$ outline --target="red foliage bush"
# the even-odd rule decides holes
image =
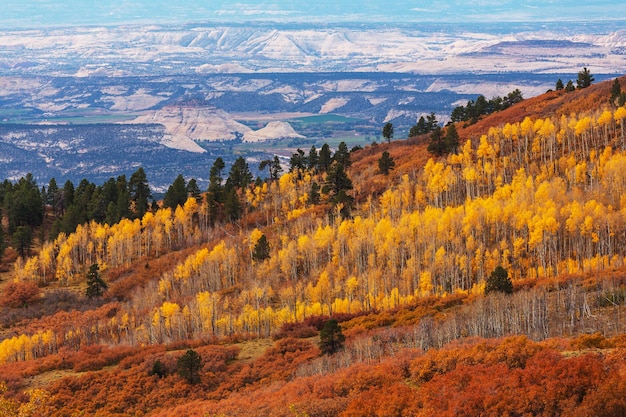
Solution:
[[[0,304],[14,308],[26,307],[36,301],[40,298],[40,290],[34,283],[28,282],[11,282],[5,285],[1,298],[0,296]]]
[[[136,349],[128,346],[119,346],[111,348],[99,345],[84,346],[81,350],[71,355],[68,361],[73,364],[73,368],[75,372],[95,371],[99,370],[106,366],[114,365],[121,361],[124,357],[128,356],[136,351]]]
[[[283,324],[281,328],[277,333],[273,335],[273,339],[276,340],[287,338],[306,338],[313,337],[317,335],[319,331],[317,328],[310,325],[307,325],[302,322],[291,322]]]
[[[254,362],[243,367],[238,374],[233,376],[232,388],[236,389],[259,382],[264,383],[271,380],[279,380],[290,379],[294,372],[300,364],[319,356],[319,349],[311,343],[301,339],[288,338],[280,340],[272,347],[266,350],[266,352]]]

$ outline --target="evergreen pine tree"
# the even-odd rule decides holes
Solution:
[[[487,279],[484,292],[487,294],[495,292],[502,292],[506,294],[513,294],[513,285],[508,275],[508,271],[501,266],[497,266]]]
[[[316,170],[318,166],[319,156],[315,146],[312,146],[307,157],[307,166],[309,170],[314,171]]]
[[[555,87],[556,91],[559,91],[564,89],[564,85],[561,79],[559,78],[556,83]]]
[[[331,151],[329,145],[325,143],[321,148],[319,154],[318,165],[318,169],[321,174],[329,171],[332,161],[332,156]]]
[[[616,100],[620,97],[621,93],[621,86],[618,78],[615,78],[615,79],[612,85],[610,101],[611,105],[615,105],[616,104]]]
[[[388,151],[384,151],[378,161],[379,172],[384,175],[388,175],[390,170],[394,168],[395,166],[395,162],[391,156],[390,155]]]
[[[187,184],[186,188],[188,196],[191,197],[195,198],[195,199],[200,205],[202,202],[202,196],[196,180],[195,178],[191,178]]]
[[[101,297],[108,287],[105,281],[101,277],[99,271],[99,265],[95,263],[90,266],[90,267],[86,277],[87,287],[86,292],[86,296],[91,299],[95,297]]]
[[[393,138],[394,132],[393,123],[389,122],[384,125],[384,126],[382,130],[382,136],[386,139],[389,144],[392,138]]]
[[[313,181],[312,181],[308,196],[308,200],[311,205],[314,205],[319,204],[320,200],[320,188],[321,188],[317,182]]]
[[[576,82],[577,84],[577,88],[580,89],[586,88],[590,86],[594,80],[594,78],[589,70],[585,67],[578,73],[578,77]]]
[[[346,143],[342,141],[339,144],[334,156],[333,157],[333,161],[335,161],[342,165],[344,168],[348,168],[351,164],[350,157],[350,151],[349,151]]]
[[[133,217],[141,219],[149,209],[149,201],[152,197],[151,191],[147,179],[146,174],[143,168],[139,167],[131,176],[128,185],[129,198],[134,208],[133,213]]]
[[[262,262],[265,260],[270,258],[270,246],[268,242],[265,234],[263,234],[258,240],[253,249],[252,254],[252,259],[256,262]]]
[[[444,139],[444,151],[447,153],[456,153],[459,145],[459,137],[458,133],[454,124],[450,124],[446,129],[446,135]]]
[[[13,248],[18,251],[21,258],[25,259],[29,255],[33,240],[32,233],[30,226],[18,226],[15,230],[12,236],[12,240]]]
[[[250,171],[247,163],[243,157],[238,157],[235,161],[231,168],[229,172],[229,176],[226,182],[226,187],[231,187],[237,189],[243,189],[247,187],[253,181],[253,177]]]
[[[231,187],[227,187],[226,191],[226,195],[224,203],[224,213],[228,221],[234,222],[240,219],[242,210],[238,195],[236,189]]]
[[[202,367],[202,357],[195,351],[190,348],[187,352],[178,359],[177,364],[178,374],[185,379],[188,383],[193,384],[199,383],[201,380],[200,375],[200,371]]]
[[[320,332],[320,338],[319,347],[323,354],[331,355],[343,348],[345,337],[336,319],[329,319],[324,325]]]
[[[445,149],[444,138],[440,127],[438,126],[431,132],[430,139],[431,141],[427,148],[428,152],[436,156],[441,156],[445,153]]]
[[[174,209],[178,206],[183,206],[187,199],[187,188],[185,180],[181,173],[179,174],[174,181],[169,187],[164,197],[163,203],[164,207],[168,207]]]

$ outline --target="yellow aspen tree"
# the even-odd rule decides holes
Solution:
[[[592,122],[590,116],[585,116],[587,117],[583,117],[577,121],[574,127],[575,135],[580,137],[582,145],[583,154],[588,154],[590,150],[588,139],[589,139],[590,133],[589,133],[592,126]]]
[[[526,165],[525,166],[528,170],[528,164],[530,160],[529,145],[532,141],[534,136],[534,123],[529,117],[525,117],[525,118],[520,125],[520,134],[523,138],[523,143],[519,145],[522,149],[523,161]]]
[[[176,303],[169,302],[165,301],[159,309],[160,315],[164,320],[164,325],[168,335],[171,339],[173,333],[172,332],[173,323],[181,311],[180,306]]]
[[[616,109],[614,113],[614,119],[616,123],[620,125],[621,139],[621,145],[622,145],[621,149],[624,150],[626,149],[626,145],[624,131],[624,119],[626,119],[626,107],[622,106]]]
[[[609,132],[610,126],[613,121],[613,114],[609,109],[605,109],[602,113],[597,119],[597,123],[603,130],[603,140],[604,138],[603,145],[605,147],[609,145]]]
[[[538,135],[543,141],[544,146],[544,150],[542,153],[544,164],[548,164],[552,165],[556,157],[556,128],[552,120],[553,119],[546,118],[542,123],[540,128],[538,130]],[[546,152],[548,157],[546,159]]]
[[[429,271],[422,271],[419,277],[419,287],[418,285],[419,296],[424,297],[430,296],[433,289],[432,276]]]

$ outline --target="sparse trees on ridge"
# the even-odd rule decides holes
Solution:
[[[504,97],[496,96],[489,100],[487,100],[483,95],[478,96],[476,100],[471,100],[464,106],[459,106],[454,109],[451,114],[450,121],[452,123],[463,121],[472,124],[477,122],[481,116],[504,110],[522,101],[523,97],[521,92],[519,89],[515,89]]]

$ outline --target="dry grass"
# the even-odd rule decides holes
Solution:
[[[238,356],[238,361],[242,363],[249,363],[254,361],[262,355],[269,348],[273,346],[275,342],[272,339],[266,338],[260,339],[246,341],[236,344],[240,349],[240,352]]]

